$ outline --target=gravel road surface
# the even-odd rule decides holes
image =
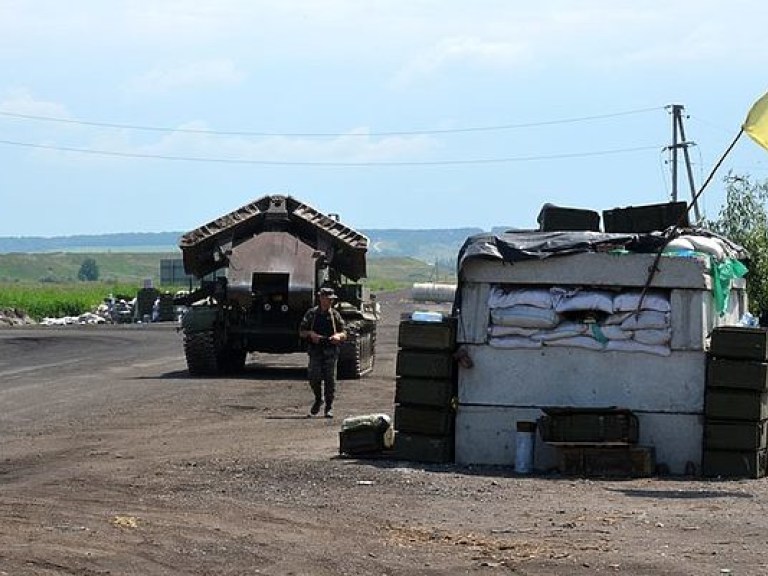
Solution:
[[[401,312],[413,306],[401,293],[380,294],[384,317],[379,332],[377,365],[371,378],[341,382],[335,420],[305,417],[312,397],[305,380],[305,358],[301,355],[251,357],[245,374],[232,378],[206,379],[188,377],[176,325],[13,328],[0,330],[0,575],[333,575],[402,576],[460,574],[499,574],[768,575],[768,480],[712,481],[691,478],[614,480],[514,476],[511,469],[425,465],[381,459],[338,458],[338,431],[343,417],[378,412],[393,413],[396,330]]]

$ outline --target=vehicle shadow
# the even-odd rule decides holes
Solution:
[[[295,366],[269,366],[261,364],[249,364],[239,373],[208,376],[206,375],[199,376],[191,375],[186,369],[182,370],[176,370],[149,376],[140,376],[133,378],[139,380],[175,380],[179,379],[188,380],[205,380],[220,379],[243,380],[255,380],[259,381],[266,380],[288,381],[305,380],[307,376],[307,368]]]

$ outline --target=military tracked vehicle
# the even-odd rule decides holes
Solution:
[[[324,214],[290,196],[272,195],[257,200],[183,235],[180,241],[185,271],[200,280],[199,288],[177,299],[175,303],[190,306],[181,321],[187,365],[191,375],[213,375],[242,371],[249,353],[289,353],[305,351],[307,343],[299,337],[299,324],[306,310],[315,305],[319,287],[331,286],[338,295],[337,308],[346,322],[348,337],[340,351],[337,377],[347,379],[360,378],[372,370],[375,357],[376,325],[379,316],[375,299],[359,281],[366,277],[366,256],[369,239],[340,222],[337,216]]]

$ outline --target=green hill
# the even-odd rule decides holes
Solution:
[[[142,253],[165,254],[178,252],[178,243],[181,233],[177,232],[163,233],[130,233],[44,237],[0,237],[0,254],[76,253],[81,255],[123,252],[128,253]],[[398,229],[381,229],[361,230],[369,239],[369,257],[398,258],[412,258],[433,264],[437,261],[441,267],[454,265],[458,251],[468,236],[484,232],[478,228],[457,228],[453,229],[424,229],[420,230]]]
[[[151,278],[156,286],[160,284],[160,263],[162,259],[180,258],[180,253],[78,252],[52,252],[54,253],[0,254],[0,283],[31,282],[64,283],[77,282],[78,272],[85,258],[93,258],[98,268],[100,282],[141,285],[145,279]],[[368,284],[375,289],[384,289],[408,286],[414,283],[436,280],[449,281],[453,277],[453,269],[441,266],[437,270],[437,277],[434,264],[408,257],[388,258],[371,257],[368,261]]]

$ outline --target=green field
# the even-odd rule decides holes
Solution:
[[[22,310],[35,319],[80,314],[94,309],[109,293],[133,298],[147,279],[151,279],[155,287],[173,291],[190,286],[160,286],[160,260],[179,257],[179,253],[135,253],[115,252],[89,253],[57,252],[58,253],[0,254],[0,308],[14,308]],[[434,281],[455,282],[454,270],[435,270],[435,266],[412,258],[369,258],[368,263],[368,278],[365,282],[373,292],[410,287],[413,283]],[[99,281],[81,282],[76,279],[85,258],[94,258],[99,270]]]

